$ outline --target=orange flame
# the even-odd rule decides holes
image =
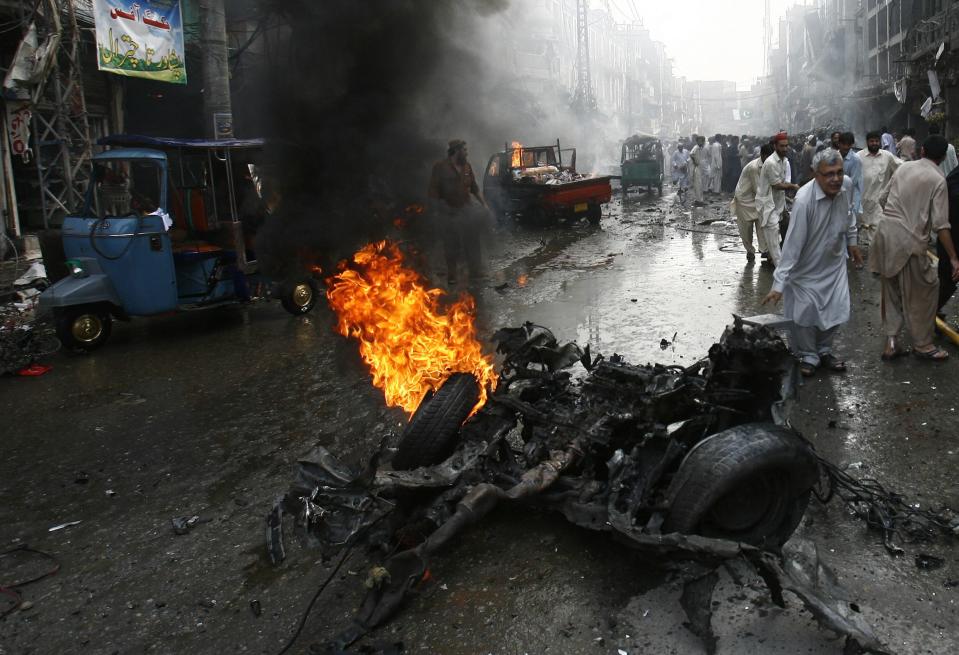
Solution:
[[[454,372],[473,373],[482,388],[473,413],[487,401],[487,387],[494,390],[497,380],[490,357],[484,356],[475,335],[475,300],[466,293],[446,308],[439,306],[444,290],[428,289],[426,281],[421,275],[403,265],[403,255],[396,244],[382,241],[369,244],[353,255],[352,264],[342,263],[340,272],[327,280],[327,297],[338,317],[337,330],[341,335],[358,339],[361,357],[370,366],[375,386],[383,390],[388,406],[400,406],[411,416],[429,389],[436,390]]]
[[[511,144],[512,153],[511,156],[511,167],[516,168],[522,168],[522,144],[514,140]]]
[[[526,274],[521,274],[517,279],[517,283],[519,287],[524,287],[527,285],[528,281],[528,275]]]

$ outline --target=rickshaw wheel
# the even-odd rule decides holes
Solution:
[[[88,306],[66,308],[57,319],[57,335],[63,345],[70,349],[88,352],[95,350],[104,344],[111,334],[112,326],[112,320],[108,311],[99,307]]]
[[[292,285],[288,291],[281,298],[281,303],[286,310],[292,314],[297,315],[307,314],[316,304],[318,292],[315,282],[311,279],[307,279]]]

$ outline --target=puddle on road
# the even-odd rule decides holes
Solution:
[[[506,289],[484,291],[480,304],[481,322],[490,325],[517,325],[527,320],[550,327],[560,340],[574,340],[604,354],[618,353],[635,362],[690,363],[703,356],[736,313],[748,315],[762,312],[758,302],[771,283],[771,270],[747,263],[735,233],[720,225],[697,226],[700,210],[692,216],[673,204],[669,196],[659,203],[630,203],[625,214],[621,202],[614,202],[598,230],[579,225],[549,232],[515,234],[517,240],[538,239],[544,242],[527,255],[502,265],[495,283],[507,282]],[[660,348],[661,339],[672,341],[675,333],[676,340],[668,351]],[[525,287],[515,281],[525,275]]]

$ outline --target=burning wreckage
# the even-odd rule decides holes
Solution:
[[[300,462],[296,481],[268,515],[268,552],[274,564],[284,560],[283,515],[294,516],[297,535],[331,555],[340,552],[342,562],[354,546],[385,554],[370,574],[373,583],[352,624],[327,644],[337,653],[391,617],[426,574],[430,558],[467,526],[477,522],[503,500],[556,511],[577,526],[602,532],[678,569],[685,587],[680,601],[689,617],[689,627],[712,653],[717,643],[711,627],[712,595],[721,565],[749,566],[764,580],[774,603],[784,606],[783,589],[794,593],[822,625],[846,637],[846,652],[886,652],[880,642],[809,541],[791,538],[825,469],[810,444],[789,426],[786,414],[796,381],[795,362],[781,338],[766,327],[747,325],[737,318],[702,361],[689,367],[629,364],[620,357],[595,357],[575,343],[559,344],[549,330],[532,324],[501,330],[494,336],[503,359],[500,375],[484,404],[475,375],[456,372],[420,403],[394,450],[382,447],[363,470],[352,470],[321,446]]]

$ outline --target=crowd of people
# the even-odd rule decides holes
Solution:
[[[735,217],[748,262],[755,261],[757,248],[764,262],[774,267],[772,287],[763,303],[783,301],[785,317],[792,321],[792,342],[804,375],[812,375],[818,369],[843,372],[847,365],[831,351],[837,329],[849,319],[850,306],[847,261],[861,269],[868,256],[870,271],[880,279],[882,328],[885,336],[881,357],[887,361],[908,353],[933,361],[947,360],[948,353],[933,342],[936,316],[955,291],[959,277],[959,262],[951,231],[959,225],[959,162],[955,148],[931,125],[928,137],[920,144],[912,127],[896,135],[884,127],[866,134],[865,149],[856,148],[856,136],[848,130],[823,130],[797,137],[781,132],[771,137],[719,135],[679,140],[668,159],[673,181],[683,202],[691,194],[693,206],[705,206],[707,197],[731,193],[730,213]],[[907,349],[899,339],[906,330],[913,345]],[[938,257],[930,249],[934,243]]]

